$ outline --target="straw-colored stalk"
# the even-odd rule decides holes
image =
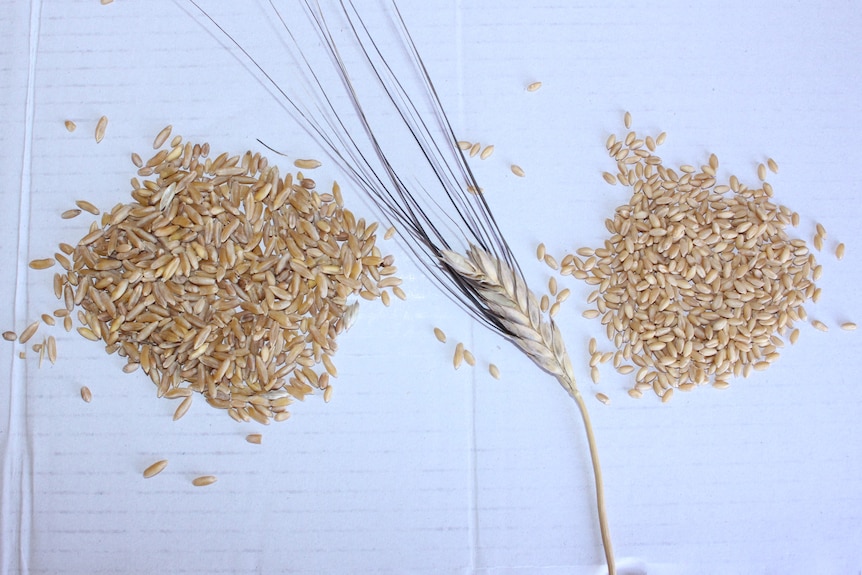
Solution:
[[[470,245],[465,256],[449,250],[441,250],[444,264],[472,284],[489,309],[512,335],[509,339],[538,366],[555,377],[577,404],[584,424],[589,446],[595,482],[597,504],[601,535],[610,575],[615,573],[614,558],[605,508],[602,475],[597,448],[589,414],[583,398],[578,389],[562,335],[554,321],[541,313],[538,299],[528,287],[520,274],[515,273],[511,266],[475,245]]]

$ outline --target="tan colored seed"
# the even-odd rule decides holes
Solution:
[[[155,462],[146,468],[143,472],[143,478],[151,478],[160,473],[166,468],[168,464],[168,460],[164,459]]]
[[[95,130],[95,139],[97,143],[100,143],[104,137],[107,127],[108,122],[108,118],[103,115],[98,121]]]
[[[665,132],[661,132],[656,138],[655,140],[655,144],[659,146],[664,144],[666,140],[667,135]]]
[[[596,393],[595,396],[597,400],[606,405],[610,403],[610,399],[606,394],[602,393]]]
[[[80,393],[81,397],[86,403],[90,403],[92,399],[92,394],[90,389],[86,386],[82,386],[80,389]]]
[[[835,251],[835,255],[837,259],[842,260],[845,254],[845,244],[843,243],[839,243],[836,247]]]
[[[49,336],[47,339],[47,356],[52,365],[56,363],[57,357],[57,353],[56,340],[54,336]]]
[[[768,169],[774,173],[778,173],[779,167],[778,169],[778,165],[774,159],[770,158],[768,158],[767,163]]]
[[[24,344],[28,342],[37,331],[41,322],[35,321],[29,325],[22,331],[18,339],[20,344]]]
[[[791,344],[795,344],[798,340],[800,334],[800,330],[798,329],[794,329],[791,333],[789,337],[789,340]]]
[[[204,476],[200,476],[193,479],[192,482],[193,485],[198,487],[211,485],[217,481],[216,477],[212,475],[206,475]]]
[[[395,226],[390,226],[386,231],[384,235],[384,240],[388,240],[395,236],[396,230]]]
[[[100,215],[100,210],[90,202],[83,200],[79,200],[75,202],[77,206],[83,210],[88,212],[94,215]]]
[[[464,356],[464,362],[468,364],[468,365],[472,367],[476,365],[476,362],[475,357],[469,350],[465,349],[464,350],[463,354]]]
[[[634,371],[634,367],[630,365],[622,365],[617,368],[617,371],[621,374],[626,375],[631,373]]]
[[[70,209],[61,213],[61,219],[71,219],[76,217],[81,214],[82,210],[78,209]]]
[[[600,314],[601,313],[597,310],[590,309],[590,310],[583,311],[582,316],[588,319],[593,319],[597,318]]]
[[[261,444],[262,442],[262,434],[258,433],[253,433],[255,434],[249,434],[246,436],[246,440],[248,443],[255,444]]]
[[[494,150],[494,145],[487,145],[482,151],[480,155],[480,159],[484,160],[488,158],[493,154]]]
[[[525,173],[523,169],[518,165],[512,164],[510,167],[511,172],[518,177],[525,177]]]
[[[642,391],[636,388],[633,388],[628,390],[628,395],[633,398],[638,399],[642,397],[643,395]]]
[[[324,391],[323,398],[325,403],[329,403],[331,400],[334,388],[331,385],[326,387]]]
[[[501,375],[499,369],[495,364],[491,363],[490,365],[489,363],[489,372],[492,377],[499,380]]]
[[[767,176],[767,170],[766,166],[762,163],[760,163],[757,168],[757,173],[758,177],[761,181],[765,181]]]
[[[539,243],[537,247],[536,253],[538,261],[543,261],[545,257],[546,253],[545,243]]]
[[[164,144],[170,136],[172,129],[172,125],[169,124],[162,129],[157,135],[154,140],[153,145],[153,149],[158,149],[164,145]]]
[[[624,125],[626,129],[630,129],[631,127],[632,121],[632,117],[630,112],[626,111],[624,115]]]
[[[594,366],[593,366],[590,373],[593,383],[599,383],[600,377],[600,373],[598,367]]]
[[[588,349],[591,356],[597,353],[597,340],[594,338],[590,338],[588,346]]]
[[[453,357],[453,365],[456,370],[459,369],[464,359],[464,344],[459,342],[456,346],[455,351]]]
[[[526,90],[529,92],[534,92],[538,90],[542,87],[542,82],[540,81],[536,81],[527,85]]]
[[[7,341],[15,341],[17,338],[17,334],[13,331],[4,331],[2,335],[3,339]]]
[[[389,307],[390,303],[390,299],[389,292],[383,291],[382,291],[380,295],[381,301],[384,305],[384,306]]]
[[[71,133],[75,131],[77,126],[76,126],[75,122],[74,122],[70,120],[66,120],[64,123],[66,130]]]
[[[53,266],[56,261],[52,258],[45,258],[41,259],[35,259],[29,262],[29,267],[36,270],[42,270],[47,269]]]
[[[446,336],[444,332],[439,328],[435,327],[433,331],[436,338],[436,339],[442,343],[446,343]]]
[[[549,254],[546,253],[543,259],[545,264],[552,269],[557,270],[559,269],[559,265],[555,258]]]
[[[823,247],[823,236],[822,236],[818,234],[814,236],[813,240],[813,244],[815,248],[819,251],[821,251]]]
[[[323,354],[321,358],[324,368],[329,375],[334,378],[338,377],[337,369],[332,361],[331,357],[327,354]]]
[[[192,396],[190,395],[183,399],[175,411],[173,416],[173,420],[176,421],[183,417],[187,413],[191,406],[192,402]]]
[[[613,185],[617,183],[617,181],[616,177],[612,174],[608,172],[603,172],[602,176],[603,176],[604,179],[608,184]]]
[[[55,318],[48,314],[43,314],[40,316],[43,322],[44,323],[49,326],[54,326],[55,324]]]
[[[844,330],[849,331],[853,331],[857,329],[857,324],[853,322],[845,322],[841,324],[841,329]]]
[[[822,224],[818,223],[816,225],[816,233],[821,236],[825,239],[827,235],[826,229],[825,228]]]
[[[821,321],[816,319],[811,321],[811,324],[814,328],[824,332],[828,332],[828,326]]]
[[[479,152],[481,147],[480,143],[477,142],[472,145],[469,152],[470,157],[475,157]]]
[[[665,403],[669,402],[672,397],[674,392],[673,388],[669,388],[671,389],[668,389],[662,394],[661,399],[661,403]]]
[[[464,151],[466,151],[470,150],[473,144],[471,142],[461,140],[463,141],[458,141],[457,144],[458,148]]]
[[[315,169],[321,166],[323,164],[319,161],[314,159],[298,159],[294,161],[294,166],[300,169]]]
[[[132,153],[130,157],[132,162],[136,167],[141,168],[143,167],[143,161],[139,154],[135,153]]]
[[[402,300],[406,300],[406,295],[402,288],[399,287],[401,286],[394,286],[392,289],[392,293],[397,297]]]

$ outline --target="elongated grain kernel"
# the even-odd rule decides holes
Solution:
[[[482,150],[480,155],[480,159],[484,160],[487,159],[493,154],[494,150],[494,145],[488,145]]]
[[[436,339],[442,343],[445,343],[447,338],[446,337],[445,333],[439,328],[435,327],[433,331],[436,338]]]
[[[621,374],[626,375],[631,373],[634,371],[634,367],[630,365],[620,365],[617,369],[617,371]]]
[[[464,362],[468,364],[468,365],[472,367],[476,365],[476,363],[475,356],[469,350],[465,349],[464,352]]]
[[[792,331],[789,337],[789,340],[791,344],[795,344],[798,340],[800,334],[800,330],[797,328]]]
[[[154,140],[153,145],[153,149],[157,149],[161,147],[167,140],[170,136],[172,129],[172,125],[167,125],[158,133]]]
[[[610,399],[606,394],[602,393],[596,393],[595,396],[597,400],[606,405],[610,403]]]
[[[300,169],[315,169],[321,166],[323,164],[319,161],[314,159],[298,159],[294,161],[294,166]]]
[[[334,387],[330,385],[326,387],[324,391],[323,398],[325,403],[329,403],[331,400],[333,392]]]
[[[628,395],[633,398],[638,399],[642,397],[643,395],[642,391],[636,388],[633,388],[628,390]]]
[[[774,173],[778,173],[779,167],[778,169],[778,165],[774,159],[770,158],[768,158],[767,163],[768,169]]]
[[[600,373],[598,368],[594,366],[593,366],[590,373],[593,383],[599,383],[600,379]]]
[[[402,300],[407,300],[406,295],[402,288],[399,287],[401,286],[394,286],[392,289],[392,293],[397,297]]]
[[[583,311],[582,316],[588,319],[593,319],[598,318],[600,314],[601,313],[597,310],[590,309],[590,310]]]
[[[456,370],[459,369],[464,359],[464,344],[459,342],[456,346],[455,351],[453,357],[453,366]]]
[[[168,464],[168,460],[164,459],[155,462],[146,468],[143,472],[143,478],[151,478],[160,473],[166,468]]]
[[[469,151],[469,155],[470,157],[474,157],[480,152],[481,144],[477,142],[472,145]]]
[[[192,402],[192,396],[186,396],[181,402],[175,411],[173,416],[173,420],[176,421],[183,417],[187,413],[191,406]]]
[[[57,353],[56,340],[54,336],[49,336],[46,343],[47,349],[47,356],[52,365],[56,363],[57,357]]]
[[[499,380],[501,375],[499,369],[495,364],[491,363],[488,368],[489,370],[490,375],[496,379]]]
[[[18,339],[20,344],[24,344],[28,342],[37,331],[41,322],[35,321],[26,327],[21,333]]]
[[[193,485],[198,487],[211,485],[217,481],[216,477],[212,475],[206,475],[204,476],[200,476],[193,479],[192,482]]]
[[[611,185],[615,185],[617,182],[617,178],[612,174],[608,172],[603,172],[602,176],[607,183]]]
[[[130,157],[131,160],[133,164],[134,165],[138,168],[142,168],[143,166],[143,161],[139,154],[135,153],[132,153]]]
[[[246,437],[246,441],[249,443],[254,444],[258,444],[258,445],[262,443],[262,434],[258,433],[253,433],[255,434],[248,434]]]
[[[827,237],[827,233],[825,228],[822,224],[818,223],[816,225],[816,233],[821,236],[825,239]]]
[[[61,213],[61,219],[71,219],[76,217],[81,214],[82,210],[78,209],[69,209]]]
[[[395,236],[396,231],[396,229],[394,226],[390,226],[386,231],[383,236],[385,240],[388,240]]]
[[[853,322],[845,322],[840,325],[842,330],[851,331],[853,331],[857,329],[857,324]]]
[[[90,389],[86,386],[82,386],[80,389],[80,393],[81,397],[86,403],[90,403],[92,399],[92,393]]]
[[[760,163],[757,168],[757,173],[758,177],[761,181],[765,181],[767,176],[767,169],[765,165],[761,163]]]
[[[542,82],[540,81],[536,81],[527,85],[526,90],[529,92],[534,92],[538,90],[542,87]]]
[[[17,334],[13,331],[4,331],[2,335],[3,339],[7,341],[15,341],[17,338]]]
[[[104,115],[100,117],[97,123],[94,134],[96,143],[100,143],[103,139],[106,132],[108,122],[108,118]]]
[[[661,399],[661,403],[665,403],[669,402],[672,397],[674,392],[673,388],[669,388],[671,389],[668,389],[662,394]]]
[[[389,307],[390,303],[390,299],[389,292],[385,291],[382,291],[380,295],[381,301],[384,305],[384,306]]]
[[[525,171],[518,165],[512,164],[510,167],[511,172],[518,177],[525,177]]]
[[[837,259],[842,260],[845,254],[845,244],[843,243],[839,243],[836,247],[835,251],[835,255]]]
[[[74,122],[70,120],[66,120],[64,123],[66,130],[71,133],[75,131],[77,126],[76,126],[75,122]]]
[[[536,254],[537,258],[539,261],[543,261],[545,257],[546,253],[546,249],[544,243],[539,243],[537,247]]]
[[[44,258],[42,259],[35,259],[29,262],[29,268],[36,270],[42,270],[47,269],[51,267],[55,264],[55,260],[52,258]]]
[[[90,213],[94,215],[100,215],[100,210],[96,206],[89,202],[85,200],[78,200],[74,203],[81,209]]]
[[[626,129],[630,129],[631,128],[632,120],[632,116],[630,112],[626,111],[624,115],[624,125]]]
[[[816,319],[811,321],[811,324],[814,328],[824,332],[828,332],[828,326],[821,321]]]
[[[594,338],[590,338],[588,346],[588,349],[591,356],[597,353],[597,340]]]
[[[823,236],[822,236],[818,234],[814,236],[813,240],[813,244],[815,248],[819,251],[821,251],[823,247]]]
[[[471,149],[472,145],[473,145],[472,142],[462,140],[457,142],[457,145],[459,149],[463,151],[467,151]]]

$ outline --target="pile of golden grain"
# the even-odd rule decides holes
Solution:
[[[208,158],[208,147],[176,139],[145,163],[134,153],[132,158],[144,180],[132,179],[132,202],[117,205],[94,223],[77,245],[62,244],[55,258],[66,272],[54,276],[54,290],[66,307],[55,312],[71,330],[71,315],[77,308],[78,332],[88,339],[104,341],[107,351],[127,358],[126,373],[141,368],[157,387],[159,397],[185,398],[174,417],[183,416],[196,392],[238,421],[286,420],[290,402],[321,389],[327,401],[331,392],[329,378],[338,375],[331,358],[337,349],[336,337],[350,326],[358,304],[348,301],[353,296],[389,303],[388,288],[403,299],[392,256],[383,256],[375,244],[377,224],[358,219],[344,206],[337,183],[329,194],[317,192],[315,182],[301,174],[283,176],[259,154]],[[49,269],[54,261],[49,258],[30,262],[35,269]],[[158,135],[154,147],[159,148],[170,135],[170,126]],[[100,211],[85,201],[77,204],[95,215]],[[63,213],[67,219],[79,215],[80,209]]]

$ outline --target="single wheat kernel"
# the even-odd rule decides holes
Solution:
[[[630,112],[626,111],[624,115],[624,125],[626,129],[630,129],[631,127],[632,121],[632,117]]]
[[[602,176],[607,183],[611,185],[616,185],[617,181],[616,177],[612,174],[608,172],[603,172]]]
[[[598,310],[596,310],[590,309],[590,310],[583,311],[582,316],[588,319],[594,319],[598,317],[600,313]]]
[[[541,299],[540,300],[540,310],[543,312],[547,312],[550,306],[550,301],[547,295],[542,295]]]
[[[631,397],[637,399],[641,398],[643,395],[642,391],[636,388],[630,388],[627,393]]]
[[[816,234],[813,239],[813,244],[815,248],[819,251],[821,251],[823,247],[823,236]]]
[[[82,386],[80,389],[80,393],[81,397],[85,402],[90,403],[92,399],[92,394],[90,389],[86,386]]]
[[[395,236],[396,230],[395,226],[390,226],[386,231],[384,234],[384,240],[388,240]]]
[[[513,164],[509,167],[513,174],[519,177],[525,177],[525,172],[520,166]]]
[[[821,321],[816,319],[811,321],[811,324],[814,328],[824,332],[828,332],[828,326],[827,326]]]
[[[857,329],[857,324],[853,322],[845,322],[840,325],[842,330],[852,331]]]
[[[108,122],[107,116],[102,115],[98,121],[95,130],[95,139],[97,143],[101,142],[105,135],[106,130]]]
[[[453,366],[456,370],[459,369],[464,359],[464,344],[459,342],[456,346],[455,351],[453,357]]]
[[[555,270],[559,270],[559,265],[555,258],[549,254],[546,253],[543,259],[546,265]]]
[[[499,369],[495,364],[491,363],[488,368],[490,375],[495,378],[499,380],[501,375]]]
[[[35,259],[29,262],[29,268],[36,270],[42,270],[47,269],[53,266],[56,261],[52,258],[45,258],[41,259]]]
[[[183,417],[188,411],[191,406],[192,402],[192,396],[187,396],[182,400],[180,404],[175,411],[173,416],[173,420],[176,421]]]
[[[166,468],[168,464],[168,460],[160,460],[155,462],[146,468],[143,472],[143,478],[151,478],[161,472]]]
[[[593,383],[599,383],[600,377],[599,369],[597,367],[593,366],[590,373]]]
[[[401,287],[399,286],[396,286],[392,287],[392,293],[397,297],[403,301],[407,299],[407,297],[405,293]]]
[[[61,218],[64,219],[71,219],[76,217],[81,214],[82,210],[78,209],[71,209],[65,211],[61,213]]]
[[[323,164],[319,161],[314,159],[298,159],[294,161],[294,166],[300,169],[315,169],[321,166]]]
[[[18,339],[20,344],[24,344],[28,342],[36,332],[40,324],[38,320],[29,325],[23,330]]]
[[[758,177],[761,181],[765,181],[767,176],[766,167],[763,163],[760,163],[757,168],[757,173]]]
[[[617,371],[621,374],[626,375],[631,373],[634,371],[634,367],[630,365],[622,365],[617,368]]]
[[[480,159],[484,160],[488,158],[493,154],[494,150],[494,145],[487,145],[482,151],[480,155]]]
[[[661,399],[661,403],[665,403],[669,402],[672,397],[674,392],[673,388],[669,388],[662,394]]]
[[[589,352],[591,356],[597,353],[597,340],[594,338],[590,338],[588,348]]]
[[[821,236],[825,239],[827,235],[826,229],[825,228],[822,224],[818,223],[816,225],[816,233]]]
[[[173,127],[169,124],[162,129],[157,135],[154,140],[153,145],[153,149],[157,149],[161,147],[167,140],[170,136]]]
[[[465,349],[463,353],[465,363],[472,367],[476,365],[476,361],[474,356],[469,350]]]
[[[774,159],[770,158],[768,158],[767,163],[768,168],[774,173],[778,173],[779,167],[778,169],[778,165]]]
[[[466,151],[470,150],[473,144],[471,142],[461,140],[463,141],[458,141],[457,144],[458,148],[464,151]]]
[[[536,81],[527,85],[526,90],[529,92],[534,92],[540,89],[542,85],[542,81]]]
[[[2,335],[3,339],[7,341],[15,341],[17,338],[17,334],[13,331],[4,331]]]
[[[57,355],[56,340],[53,336],[49,336],[46,343],[47,349],[47,356],[52,365],[56,363]]]
[[[333,392],[334,387],[330,385],[325,388],[324,392],[323,397],[325,403],[329,403],[331,400]]]
[[[606,395],[603,393],[596,393],[595,396],[597,400],[606,405],[610,403],[610,398]]]
[[[545,257],[546,253],[545,243],[539,243],[537,247],[536,254],[537,258],[539,261],[543,261]]]
[[[663,145],[666,140],[667,135],[666,132],[662,132],[656,137],[655,142],[657,146]]]
[[[46,325],[53,326],[55,325],[55,318],[48,314],[42,314],[41,317],[42,320]]]
[[[469,151],[470,158],[471,157],[475,157],[479,152],[481,147],[480,143],[477,142],[472,145]]]
[[[74,132],[77,126],[76,126],[75,122],[74,122],[70,120],[66,120],[64,123],[65,127],[69,133]]]
[[[74,203],[80,208],[94,215],[100,215],[100,210],[96,206],[89,202],[85,200],[78,200]]]
[[[436,338],[436,339],[442,343],[446,343],[446,336],[444,332],[439,328],[435,327],[433,331]]]
[[[261,444],[262,442],[262,434],[258,433],[253,433],[255,434],[249,434],[246,436],[246,440],[248,443],[255,444]]]
[[[380,295],[381,302],[385,305],[383,306],[389,307],[390,303],[390,299],[389,292],[385,291],[382,291]]]
[[[836,247],[835,251],[835,255],[837,259],[842,260],[845,254],[845,244],[843,243],[839,243]]]
[[[550,307],[548,311],[549,317],[554,318],[559,312],[561,308],[561,304],[559,301],[555,301]]]
[[[212,484],[216,482],[217,478],[211,475],[207,475],[203,476],[199,476],[192,480],[192,484],[195,486],[207,486]]]

